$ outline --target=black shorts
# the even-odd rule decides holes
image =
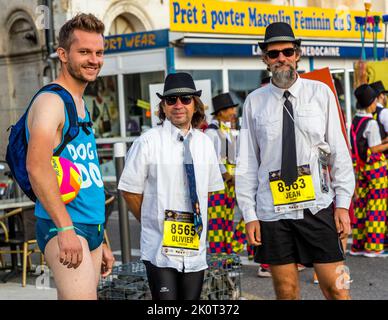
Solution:
[[[305,265],[307,267],[312,267],[314,263],[326,263],[344,261],[345,257],[341,242],[335,226],[333,203],[330,206],[320,211],[314,215],[307,209],[304,210],[304,218],[298,220],[286,219],[277,221],[269,222],[260,221],[262,245],[256,247],[255,256],[255,262],[273,265],[280,265],[292,263],[297,263]]]

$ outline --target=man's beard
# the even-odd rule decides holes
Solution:
[[[78,70],[75,68],[71,62],[70,61],[67,65],[67,69],[69,73],[72,77],[80,82],[80,83],[85,84],[95,81],[97,77],[98,76],[98,72],[97,74],[95,78],[95,79],[91,80],[83,76],[80,70],[81,70],[82,66],[80,66],[79,65]]]
[[[272,74],[272,82],[277,86],[281,88],[288,88],[293,84],[296,79],[296,71],[293,65],[280,63],[276,63],[270,67]],[[289,66],[289,69],[284,71],[277,69],[282,66],[285,65]]]

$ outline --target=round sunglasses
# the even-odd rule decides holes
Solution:
[[[274,59],[278,58],[281,52],[285,57],[290,57],[294,55],[295,51],[296,51],[295,48],[286,48],[282,50],[270,50],[266,52],[266,54],[269,58]]]
[[[193,96],[191,95],[185,95],[183,96],[170,96],[164,97],[164,99],[167,105],[171,106],[176,104],[178,99],[179,97],[179,99],[183,105],[188,105],[192,102]]]

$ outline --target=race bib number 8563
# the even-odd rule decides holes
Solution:
[[[270,176],[269,180],[271,192],[273,197],[273,203],[277,212],[287,210],[293,210],[310,207],[315,199],[315,194],[311,172],[308,165],[298,167],[298,178],[295,182],[288,186],[286,186],[284,182],[280,177],[280,171],[276,171],[270,172]],[[284,208],[281,211],[280,208]]]

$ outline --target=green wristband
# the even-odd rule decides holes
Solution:
[[[56,232],[61,232],[69,230],[73,230],[74,228],[73,224],[72,226],[68,226],[60,228],[53,228],[49,230],[49,232],[58,231]]]

